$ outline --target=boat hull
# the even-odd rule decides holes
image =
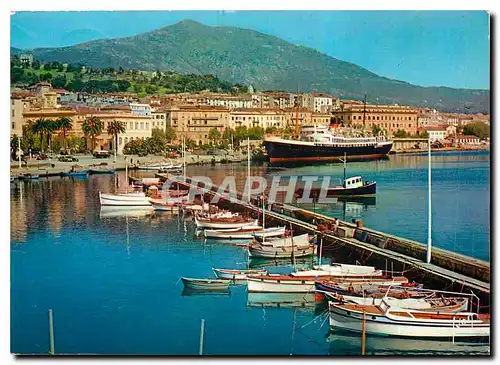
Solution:
[[[101,206],[151,206],[150,199],[143,194],[109,194],[99,193],[100,202]]]
[[[257,220],[246,221],[240,222],[219,222],[199,221],[197,218],[195,222],[196,222],[197,228],[201,228],[206,229],[204,228],[215,229],[226,229],[241,228],[249,226],[253,226],[258,224]]]
[[[197,290],[205,290],[203,291],[212,290],[216,291],[219,290],[227,290],[230,284],[230,280],[212,279],[199,279],[181,278],[182,281],[186,289]]]
[[[416,338],[434,338],[487,337],[490,333],[490,328],[489,323],[484,323],[481,321],[463,321],[457,320],[456,322],[450,321],[436,321],[396,320],[384,315],[379,315],[365,314],[365,329],[367,334],[382,336],[411,337]],[[363,314],[358,312],[347,311],[337,306],[330,306],[329,321],[331,328],[337,328],[353,332],[361,332],[363,324]]]
[[[343,188],[342,186],[332,187],[328,188],[326,196],[329,197],[372,197],[376,195],[376,182],[368,182],[362,186],[354,188]],[[309,198],[314,197],[320,196],[321,190],[320,188],[312,188],[310,193]],[[304,188],[300,188],[296,190],[295,196],[303,198]]]
[[[385,158],[389,153],[392,147],[392,142],[381,143],[373,146],[361,146],[343,147],[316,145],[309,143],[291,143],[284,140],[265,140],[264,145],[271,162],[292,162],[296,161],[311,162],[321,162],[338,161],[346,154],[348,160],[372,160]]]
[[[252,269],[244,270],[235,270],[217,269],[213,269],[213,270],[215,274],[219,279],[232,280],[247,280],[248,275],[266,275],[268,271],[264,270],[250,270]]]
[[[311,244],[307,246],[290,247],[290,246],[271,247],[273,246],[267,247],[261,245],[257,246],[249,246],[249,256],[253,258],[267,258],[271,259],[284,258],[295,258],[311,256],[317,254],[317,245]]]

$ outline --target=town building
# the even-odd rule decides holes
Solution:
[[[337,104],[332,112],[335,123],[341,123],[349,125],[363,126],[370,131],[375,125],[389,134],[392,135],[398,131],[402,130],[408,134],[415,135],[417,132],[417,121],[418,113],[417,109],[408,106],[388,105],[365,105],[360,102],[355,102],[343,101]]]
[[[142,116],[150,116],[151,114],[151,108],[149,104],[133,103],[129,103],[129,106],[132,114]]]
[[[479,137],[471,135],[462,135],[452,138],[453,145],[454,144],[458,146],[461,145],[472,146],[476,146],[481,144],[481,141]]]
[[[447,135],[447,131],[445,127],[439,126],[431,126],[427,127],[424,127],[419,130],[424,131],[428,133],[429,139],[432,143],[438,141],[443,142],[445,139]]]
[[[284,128],[286,121],[286,114],[283,110],[279,109],[255,108],[242,108],[238,109],[230,110],[230,121],[229,126],[233,129],[242,126],[249,128],[256,127],[260,127],[265,129],[274,127],[279,129]]]
[[[333,102],[333,98],[330,96],[326,94],[318,93],[313,93],[312,96],[313,97],[314,109],[313,109],[315,113],[327,113],[332,111]]]
[[[200,96],[199,101],[204,105],[225,107],[230,109],[243,108],[251,108],[253,103],[252,102],[252,97],[249,95],[208,95],[204,96]]]
[[[216,129],[222,134],[226,127],[230,127],[229,107],[199,105],[195,106],[191,105],[171,105],[157,110],[157,112],[166,112],[166,125],[175,128],[177,139],[183,138],[189,139],[200,145],[210,142],[209,133],[212,128]]]
[[[312,125],[312,117],[313,113],[310,109],[302,108],[289,108],[283,110],[286,114],[286,126],[288,127],[295,128],[298,124],[298,126],[307,125]]]

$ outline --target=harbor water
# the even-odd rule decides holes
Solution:
[[[232,242],[208,241],[195,237],[195,227],[191,219],[167,213],[145,213],[101,210],[97,191],[114,192],[117,177],[111,174],[84,178],[43,178],[38,181],[11,183],[11,352],[23,354],[47,354],[49,350],[49,330],[48,309],[53,309],[55,352],[59,354],[115,354],[198,355],[201,319],[205,320],[203,354],[211,355],[359,355],[361,351],[361,336],[329,330],[324,307],[315,304],[314,297],[302,294],[292,296],[247,294],[245,285],[231,286],[229,291],[215,295],[185,291],[180,276],[199,278],[214,276],[212,268],[243,268],[248,266],[246,252]],[[433,245],[485,260],[490,258],[490,155],[486,153],[437,153],[433,157]],[[362,218],[368,227],[422,242],[427,238],[427,157],[423,155],[398,155],[382,161],[348,163],[347,176],[361,175],[365,179],[378,181],[376,202],[339,202],[330,206],[315,205],[307,208],[343,219]],[[367,336],[366,354],[487,354],[489,346],[435,341],[390,340]],[[252,174],[262,176],[329,175],[338,180],[343,174],[342,164],[281,168],[252,165]],[[209,176],[217,183],[232,173],[242,185],[247,173],[245,164],[188,167],[188,175]],[[273,272],[290,272],[291,264],[264,263],[259,264]],[[125,174],[120,171],[118,178],[123,184]]]

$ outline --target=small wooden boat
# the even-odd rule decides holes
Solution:
[[[252,242],[252,246],[257,247],[262,247],[265,249],[270,248],[291,247],[293,246],[298,247],[302,246],[307,247],[310,245],[310,237],[308,233],[301,235],[297,236],[279,237],[271,237],[265,240],[261,242],[256,240]]]
[[[307,244],[309,245],[289,246],[279,246],[279,247],[259,245],[250,245],[248,248],[249,257],[254,258],[266,258],[271,259],[288,258],[290,259],[315,255],[317,252],[317,246],[313,244]]]
[[[286,232],[286,227],[284,226],[281,226],[277,227],[271,227],[267,228],[263,231],[257,232],[253,234],[253,237],[260,242],[264,241],[262,240],[267,240],[271,238],[284,236]]]
[[[364,317],[366,333],[371,335],[406,337],[429,338],[465,338],[470,339],[488,337],[490,333],[490,315],[466,312],[456,313],[443,313],[436,311],[424,311],[396,308],[392,307],[384,299],[379,306],[372,305],[344,304],[329,302],[329,321],[331,327],[349,331],[360,332],[362,331]]]
[[[89,170],[89,174],[114,174],[116,171],[116,169],[111,167],[103,166],[91,166]]]
[[[134,177],[130,176],[128,179],[129,183],[137,187],[141,187],[158,186],[162,185],[164,183],[158,178],[150,178],[152,177],[146,178],[147,177],[142,178]]]
[[[151,201],[151,203],[156,211],[168,211],[175,212],[179,211],[179,206],[178,204],[174,204],[156,201]]]
[[[143,170],[166,170],[170,169],[175,165],[173,165],[170,163],[154,163],[156,164],[140,165],[139,164],[138,169]]]
[[[290,292],[311,293],[315,291],[315,281],[318,280],[318,276],[298,276],[290,275],[271,274],[263,276],[249,276],[247,280],[248,282],[248,292]],[[407,283],[408,279],[405,277],[383,277],[377,276],[373,277],[367,276],[336,277],[330,276],[327,280],[339,282],[348,282],[353,284],[368,283],[372,283],[392,285],[398,285],[398,283]]]
[[[232,280],[212,279],[197,279],[181,277],[181,279],[185,287],[186,288],[196,290],[227,290]]]
[[[381,304],[383,300],[392,307],[428,311],[435,311],[451,313],[467,311],[469,299],[463,297],[421,298],[395,298],[388,296],[382,298],[341,295],[334,293],[325,292],[324,294],[328,300],[338,303],[353,303],[361,305],[373,305],[377,306]]]
[[[384,274],[382,270],[377,270],[374,266],[369,266],[353,265],[337,263],[332,263],[329,265],[314,265],[312,270],[299,270],[291,275],[298,276],[338,276],[342,277],[361,276],[365,275],[370,277],[379,276],[383,276]]]
[[[205,238],[220,239],[251,239],[254,233],[258,231],[262,231],[262,227],[258,226],[249,226],[241,228],[236,228],[224,230],[210,230],[206,229],[202,232]]]
[[[267,275],[267,270],[245,269],[219,269],[213,268],[214,273],[219,279],[234,280],[246,280],[248,275]]]
[[[201,218],[195,217],[195,222],[197,227],[200,228],[223,229],[242,228],[248,226],[254,226],[258,224],[257,220],[249,218],[238,217],[224,218]]]
[[[138,192],[118,194],[108,194],[99,192],[99,197],[101,206],[151,206],[150,199],[142,192]]]
[[[404,299],[405,298],[423,298],[428,297],[429,293],[421,291],[422,286],[415,283],[410,283],[407,281],[382,284],[378,282],[367,282],[357,283],[333,281],[320,278],[315,282],[315,289],[317,292],[330,293],[335,293],[341,295],[359,296],[363,297],[378,298],[382,298],[387,295],[396,298]]]
[[[40,178],[39,174],[25,173],[23,173],[18,176],[19,180],[38,180]]]
[[[173,164],[165,166],[159,169],[159,172],[162,173],[170,173],[182,171],[183,165],[182,163],[178,164]]]

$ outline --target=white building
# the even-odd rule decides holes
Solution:
[[[447,131],[446,128],[442,127],[426,127],[421,129],[425,130],[428,133],[430,141],[433,142],[438,141],[443,142],[447,135]]]
[[[314,112],[319,113],[327,113],[331,111],[332,110],[333,102],[333,98],[330,96],[326,94],[312,94],[313,98],[314,108]]]
[[[131,111],[131,113],[135,115],[144,116],[150,116],[151,114],[151,108],[149,104],[131,103],[129,104]]]

